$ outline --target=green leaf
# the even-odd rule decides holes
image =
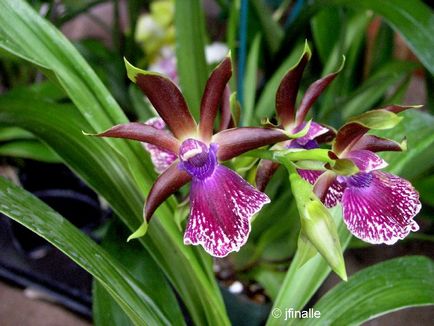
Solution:
[[[426,178],[422,178],[414,183],[415,188],[419,191],[420,197],[422,202],[434,207],[434,196],[432,196],[432,191],[434,188],[434,175],[432,175]]]
[[[434,305],[434,285],[432,281],[434,277],[434,262],[428,258],[415,256],[413,257],[402,257],[374,265],[359,272],[352,276],[347,283],[340,283],[317,302],[313,309],[321,312],[321,319],[307,319],[298,321],[298,325],[315,325],[319,322],[323,325],[359,325],[369,320],[387,313],[408,307]]]
[[[169,320],[137,282],[132,278],[128,271],[124,268],[112,257],[70,223],[37,198],[3,178],[0,178],[0,211],[44,238],[63,252],[70,258],[94,276],[112,296],[136,325],[142,325],[153,323],[160,325],[170,325]]]
[[[146,292],[146,293],[151,294],[154,301],[166,315],[172,324],[183,324],[183,317],[179,308],[176,298],[167,281],[152,258],[148,253],[144,252],[142,247],[137,241],[127,245],[124,240],[128,235],[128,231],[118,220],[113,220],[110,224],[107,233],[104,237],[101,246],[123,265]],[[100,283],[96,281],[93,285],[93,318],[96,326],[117,325],[130,325],[131,323],[128,318],[118,305]]]
[[[343,118],[347,118],[354,114],[358,114],[372,108],[386,93],[391,87],[400,83],[415,70],[418,66],[417,64],[410,62],[389,62],[381,67],[376,73],[371,76],[355,91],[348,95],[348,99],[343,103],[339,104]]]
[[[319,56],[324,66],[331,56],[334,44],[338,41],[339,37],[339,33],[330,33],[331,30],[336,31],[340,31],[342,25],[341,18],[342,14],[340,11],[333,8],[334,9],[323,10],[314,17],[312,18],[311,22],[312,34],[315,45],[315,49]]]
[[[3,142],[12,140],[35,139],[35,137],[29,132],[20,128],[14,127],[4,127],[0,128],[0,141]]]
[[[357,1],[347,0],[317,0],[306,3],[296,21],[288,27],[288,37],[298,34],[305,25],[309,19],[322,10],[338,6],[347,6],[353,8],[359,8],[367,10],[372,10],[374,13],[383,17],[391,27],[401,35],[416,55],[430,72],[434,75],[434,55],[432,50],[434,47],[434,35],[432,32],[434,29],[434,15],[431,9],[420,0],[414,0],[410,1],[404,0],[384,0],[380,1],[374,0],[361,0]]]
[[[282,284],[285,274],[284,272],[265,267],[260,267],[262,268],[257,268],[252,271],[251,276],[259,283],[263,286],[266,293],[272,299],[276,298]]]
[[[200,0],[191,0],[183,1],[177,0],[175,4],[176,49],[177,61],[177,70],[182,90],[193,116],[198,120],[201,99],[208,75],[208,68],[205,59],[204,53],[206,36],[204,14]]]
[[[267,6],[265,2],[260,0],[249,0],[258,18],[261,25],[265,40],[270,48],[272,53],[274,53],[278,50],[284,34],[282,29],[276,21],[274,21],[273,16],[270,10]]]
[[[90,125],[88,131],[103,131],[116,124],[129,122],[118,105],[94,72],[70,42],[52,25],[40,16],[23,0],[6,0],[0,2],[0,48],[36,65],[46,74],[48,78],[57,82],[65,91]],[[143,164],[146,160],[142,149],[139,144],[110,139],[105,141],[119,151],[126,159],[131,168],[132,174],[141,190],[146,191],[146,176],[151,176]]]
[[[380,131],[376,131],[374,135],[396,140],[400,140],[407,137],[407,151],[395,153],[389,152],[380,154],[390,165],[386,168],[389,172],[411,179],[416,177],[434,166],[434,152],[432,149],[434,142],[434,117],[430,114],[417,110],[409,110],[400,114],[403,119],[400,124],[392,129]]]
[[[258,68],[259,52],[261,44],[261,35],[257,34],[254,39],[249,52],[247,59],[247,63],[246,72],[244,80],[244,97],[243,114],[242,125],[245,126],[251,125],[250,124],[254,106],[256,93]]]
[[[21,158],[31,159],[44,162],[51,163],[61,163],[62,161],[60,157],[48,147],[44,144],[36,140],[17,140],[9,142],[0,145],[0,155]]]

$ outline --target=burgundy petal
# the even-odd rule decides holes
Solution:
[[[186,172],[178,168],[178,164],[179,163],[175,162],[167,169],[160,175],[154,183],[147,197],[144,210],[144,215],[147,220],[150,220],[155,211],[160,205],[163,202],[171,195],[183,186],[188,183],[191,179],[190,175]]]
[[[220,131],[231,128],[235,127],[235,125],[233,121],[232,116],[230,104],[230,98],[231,94],[230,89],[228,85],[226,85],[222,100],[221,109],[220,121],[218,130]]]
[[[180,142],[170,134],[162,130],[160,130],[152,126],[137,122],[128,123],[117,125],[95,136],[101,137],[122,138],[141,141],[142,142],[149,143],[175,153],[178,152],[180,146]]]
[[[384,168],[388,165],[383,159],[373,152],[366,150],[352,150],[344,157],[351,159],[361,172],[369,172],[374,170],[378,170]]]
[[[228,160],[241,154],[254,149],[286,140],[289,139],[282,129],[273,128],[239,127],[241,128],[234,128],[225,130],[218,133],[213,137],[213,143],[217,143],[219,145],[218,149],[217,156],[220,161]]]
[[[237,174],[231,170],[223,166],[218,166],[212,176],[203,180],[193,179],[190,195],[190,216],[184,236],[184,244],[202,245],[205,250],[210,254],[216,257],[223,257],[234,251],[239,251],[240,247],[246,243],[250,230],[250,218],[261,209],[265,204],[270,202],[269,198],[263,193],[257,190],[249,184]]]
[[[269,181],[276,171],[280,164],[272,161],[266,160],[261,160],[258,166],[256,174],[256,186],[258,190],[263,191],[264,191]]]
[[[145,149],[150,153],[151,159],[157,173],[161,173],[169,167],[177,158],[177,154],[171,151],[169,151],[161,147],[148,143],[144,143]],[[159,130],[165,130],[165,124],[163,120],[159,117],[155,117],[150,119],[145,122],[145,124],[153,127]],[[168,130],[164,132],[169,133]]]
[[[336,206],[341,200],[345,187],[345,183],[340,181],[337,177],[331,185],[331,186],[326,188],[326,190],[321,190],[321,192],[325,192],[325,194],[318,194],[321,198],[326,207],[330,208]],[[318,179],[324,172],[322,171],[306,170],[298,169],[297,171],[301,177],[310,183],[314,184]]]
[[[366,127],[356,122],[352,122],[346,124],[338,130],[335,140],[333,144],[333,151],[337,154],[339,154],[345,150],[350,148],[354,144],[365,134],[370,130]]]
[[[295,105],[298,92],[303,72],[310,58],[310,52],[308,51],[303,54],[303,55],[297,65],[287,72],[283,78],[280,84],[276,94],[276,110],[277,116],[281,125],[286,126],[294,122],[295,116]]]
[[[305,94],[297,111],[296,118],[296,124],[302,123],[305,119],[310,109],[324,90],[335,78],[340,71],[333,73],[328,75],[323,78],[316,81],[311,85],[310,85]]]
[[[385,243],[390,245],[401,239],[405,238],[411,231],[417,231],[419,228],[417,223],[413,219],[415,215],[420,211],[421,204],[419,200],[419,195],[409,182],[392,174],[376,171],[369,173],[371,180],[360,182],[352,182],[345,191],[343,197],[343,210],[344,220],[351,233],[364,241],[375,244]]]
[[[136,82],[139,87],[148,98],[159,114],[162,119],[164,120],[171,131],[178,139],[182,140],[194,135],[196,132],[196,123],[190,113],[184,98],[177,86],[173,82],[161,75],[154,73],[149,73],[147,74],[138,74],[136,77]]]
[[[395,141],[379,137],[372,135],[364,135],[352,146],[351,150],[368,150],[372,152],[389,151],[401,151],[405,150],[406,146],[406,141],[404,140],[401,144]]]
[[[213,132],[214,121],[216,117],[219,105],[222,99],[225,88],[232,74],[232,69],[230,57],[226,57],[214,70],[208,79],[201,102],[200,117],[199,130],[200,136],[203,141],[207,142],[211,139]]]

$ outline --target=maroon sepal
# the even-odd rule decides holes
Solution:
[[[341,129],[338,130],[332,149],[335,153],[339,155],[341,153],[346,149],[352,146],[351,145],[356,143],[361,137],[369,131],[369,128],[365,127],[357,122],[353,122],[345,124]]]
[[[178,139],[182,140],[196,133],[197,126],[190,112],[183,96],[177,86],[169,79],[161,75],[154,73],[147,74],[138,74],[136,77],[136,83],[138,86],[148,98],[157,111],[159,115],[165,122],[170,130]]]
[[[213,132],[213,128],[219,105],[222,100],[223,95],[226,85],[231,77],[232,73],[231,57],[226,57],[214,70],[208,80],[201,101],[200,115],[199,132],[200,136],[203,141],[207,142],[211,139]]]
[[[356,142],[352,145],[351,150],[368,150],[372,152],[391,151],[402,151],[406,149],[406,141],[405,137],[401,143],[391,140],[379,137],[372,135],[364,135]]]
[[[94,135],[100,137],[122,138],[140,141],[143,142],[155,145],[175,153],[179,152],[180,143],[177,139],[172,136],[167,132],[142,123],[134,122],[129,123],[117,125],[99,134]]]
[[[223,95],[222,103],[220,107],[220,121],[218,131],[221,131],[227,129],[236,127],[232,117],[230,99],[231,94],[230,89],[228,85],[226,85]]]
[[[279,122],[284,127],[293,123],[295,119],[295,105],[298,92],[303,72],[310,58],[310,51],[304,53],[299,62],[293,69],[289,70],[283,78],[281,82],[277,91],[275,100],[276,106],[276,111]]]
[[[261,160],[258,166],[256,174],[256,188],[260,191],[264,191],[269,181],[276,171],[280,165],[279,163],[274,162],[267,160]]]
[[[178,168],[178,161],[176,161],[156,179],[147,197],[144,209],[144,215],[145,219],[149,221],[157,208],[170,196],[191,180],[191,176],[186,172]]]
[[[301,124],[305,119],[310,109],[324,90],[337,76],[341,69],[336,72],[328,75],[316,81],[310,85],[305,94],[297,111],[296,116],[296,125]]]
[[[288,136],[281,129],[269,128],[243,127],[238,128],[233,128],[222,131],[213,136],[212,142],[218,144],[217,157],[220,161],[228,160],[248,151],[264,146],[288,140]]]

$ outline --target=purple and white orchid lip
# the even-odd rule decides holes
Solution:
[[[375,244],[385,243],[390,245],[401,239],[405,238],[411,231],[416,231],[420,228],[414,220],[421,207],[418,193],[408,181],[394,175],[376,170],[369,172],[360,172],[351,176],[338,176],[326,191],[323,201],[327,207],[332,207],[341,201],[343,209],[343,218],[350,232],[363,241]],[[298,170],[298,174],[313,185],[324,172],[319,171]]]
[[[216,257],[223,257],[234,251],[238,251],[247,240],[250,230],[250,220],[264,205],[270,201],[267,196],[250,185],[240,175],[217,163],[217,153],[218,145],[213,143],[208,146],[199,140],[187,139],[181,145],[179,154],[180,162],[177,167],[188,173],[192,178],[192,184],[190,192],[190,216],[184,238],[184,244],[202,245],[206,251]]]
[[[205,250],[210,254],[216,257],[223,257],[234,251],[239,251],[240,247],[244,245],[248,238],[250,231],[250,220],[254,214],[260,211],[263,206],[271,201],[268,196],[254,188],[235,172],[221,165],[217,165],[211,175],[204,179],[193,177],[190,193],[190,216],[184,236],[184,243],[188,245],[202,245]]]
[[[416,232],[419,228],[418,224],[412,219],[420,211],[421,207],[419,196],[417,192],[408,181],[388,173],[377,171],[370,172],[372,173],[360,174],[348,178],[347,185],[342,197],[344,221],[352,234],[364,241],[375,244],[379,244],[384,243],[390,245],[401,239],[404,239],[411,231]]]

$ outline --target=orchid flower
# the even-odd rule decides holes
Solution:
[[[292,139],[278,144],[272,149],[297,148],[311,149],[318,147],[318,143],[330,141],[334,135],[334,131],[319,124],[311,121],[307,122],[305,120],[309,111],[318,98],[325,89],[335,78],[341,69],[322,78],[311,84],[307,90],[297,110],[296,109],[296,100],[303,72],[311,56],[311,52],[306,42],[304,51],[298,63],[288,71],[282,80],[276,94],[276,112],[280,127],[288,133]],[[259,164],[256,177],[256,185],[259,190],[264,190],[270,179],[280,164],[278,163],[266,160],[262,160]]]
[[[418,193],[408,181],[392,174],[380,171],[388,165],[381,157],[375,154],[380,151],[402,151],[405,147],[405,142],[401,143],[367,134],[370,128],[356,119],[345,125],[339,130],[335,139],[330,157],[336,160],[349,160],[359,169],[357,173],[349,175],[339,175],[331,171],[298,170],[299,175],[314,185],[314,191],[327,207],[332,207],[341,201],[343,209],[343,218],[350,232],[361,240],[374,244],[393,244],[400,239],[404,238],[412,231],[416,231],[420,228],[413,219],[420,210],[421,206]],[[365,115],[381,113],[387,117],[387,121],[391,121],[396,114],[408,108],[399,106],[389,106],[379,110],[370,111]]]
[[[260,128],[250,127],[226,129],[213,135],[213,127],[220,103],[232,73],[231,59],[227,56],[214,70],[208,79],[201,102],[199,124],[194,120],[180,91],[174,83],[162,75],[138,69],[126,62],[129,79],[137,84],[153,105],[171,133],[162,130],[162,126],[149,125],[136,122],[118,125],[98,135],[104,137],[126,138],[140,141],[164,150],[177,159],[160,174],[148,194],[144,210],[144,217],[148,222],[160,204],[184,185],[191,182],[190,199],[190,215],[184,236],[184,244],[201,245],[210,254],[216,257],[223,257],[233,251],[238,251],[247,240],[250,230],[250,218],[266,204],[270,202],[269,198],[248,183],[235,172],[221,164],[247,151],[286,140],[287,136],[282,130],[274,128]]]

